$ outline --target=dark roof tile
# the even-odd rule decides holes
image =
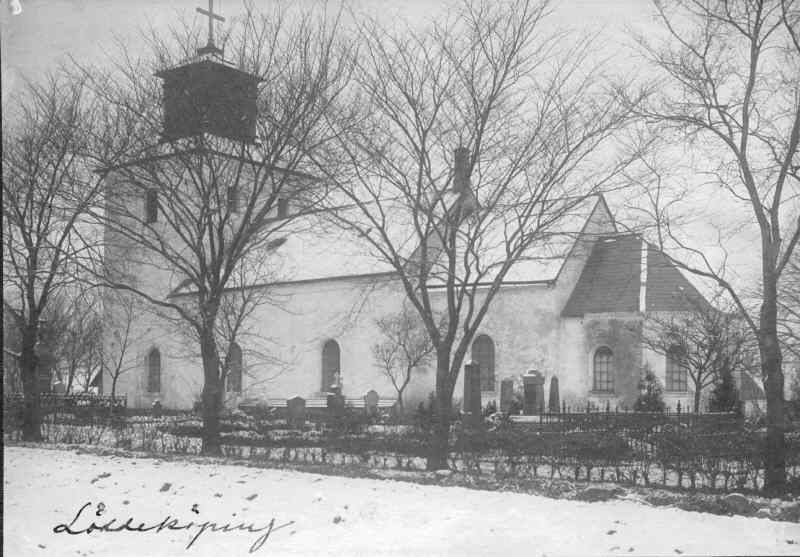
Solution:
[[[618,312],[637,311],[640,279],[641,243],[640,239],[632,235],[625,236],[609,236],[597,240],[587,260],[581,275],[561,315],[568,317],[581,316],[587,313]]]
[[[595,243],[577,283],[562,312],[564,317],[578,317],[589,313],[630,312],[639,311],[642,241],[640,237],[632,234],[622,235],[610,235],[600,239]],[[691,311],[697,309],[699,304],[707,305],[705,299],[666,256],[652,245],[648,245],[647,262],[647,280],[645,296],[645,311]]]

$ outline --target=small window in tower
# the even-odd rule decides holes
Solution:
[[[152,223],[157,222],[158,216],[158,191],[154,189],[150,189],[146,192],[145,203],[145,223]]]
[[[288,199],[284,198],[278,198],[277,203],[277,214],[278,218],[286,218],[288,215],[289,206]]]
[[[239,190],[238,186],[231,186],[228,190],[228,211],[231,213],[239,213]]]

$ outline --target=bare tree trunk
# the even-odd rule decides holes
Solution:
[[[36,349],[37,327],[29,325],[23,328],[21,352],[19,363],[22,378],[23,396],[24,401],[22,430],[23,440],[30,441],[42,441],[41,426],[41,417],[38,368],[39,364]]]
[[[220,422],[220,412],[222,405],[222,393],[219,369],[219,357],[212,328],[205,327],[200,339],[204,378],[204,385],[202,393],[202,413],[203,419],[202,454],[221,455]]]
[[[701,383],[695,385],[694,400],[694,404],[693,413],[700,413],[701,390],[702,391]]]
[[[73,361],[69,363],[66,391],[67,394],[71,393],[74,380],[75,373],[76,371],[75,366]]]
[[[446,469],[449,452],[449,439],[453,389],[450,383],[449,375],[450,361],[450,353],[449,348],[437,349],[437,371],[433,429],[431,436],[430,451],[426,466],[428,470]]]
[[[769,493],[778,493],[782,491],[786,481],[784,428],[785,424],[784,401],[784,376],[782,370],[782,359],[777,332],[777,303],[776,282],[764,280],[764,301],[761,308],[760,322],[761,334],[759,338],[759,345],[761,364],[767,402],[767,430],[765,464],[765,477],[764,490]]]

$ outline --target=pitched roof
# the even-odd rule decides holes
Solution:
[[[598,240],[594,245],[578,281],[562,312],[566,317],[581,316],[587,313],[620,312],[638,311],[641,268],[641,240],[633,235],[621,236],[612,235]]]
[[[301,217],[287,224],[280,232],[285,241],[274,251],[275,265],[278,270],[277,281],[294,282],[388,273],[396,271],[369,243],[352,231],[342,229],[331,222],[330,215],[317,214]],[[549,226],[541,241],[531,246],[522,259],[515,263],[505,278],[508,282],[553,280],[557,275],[576,239],[593,213],[604,203],[600,197],[593,196],[568,205],[563,217]],[[394,210],[387,206],[391,217],[386,220],[384,230],[403,261],[413,259],[419,243],[419,236],[405,207],[398,207]],[[502,240],[503,230],[498,228],[482,238],[482,246],[487,252],[486,261],[502,261],[505,246]],[[338,208],[336,218],[345,219],[365,230],[371,229],[359,207]],[[494,276],[489,272],[483,280],[491,280]]]
[[[504,282],[547,281],[555,280],[580,235],[587,235],[586,228],[589,221],[596,212],[608,209],[602,196],[590,196],[557,208],[561,215],[541,232],[541,239],[533,243],[519,260],[515,262],[504,278]]]
[[[355,232],[338,228],[325,219],[313,214],[290,222],[281,230],[280,237],[286,240],[273,252],[274,264],[277,271],[276,281],[291,282],[358,276],[391,272],[395,269],[386,261],[375,254],[367,243],[358,237]],[[393,226],[387,226],[387,232],[398,245],[403,245],[411,233],[395,221]]]
[[[273,231],[257,270],[244,279],[247,286],[254,286],[264,283],[287,283],[389,274],[396,269],[354,230],[336,225],[336,220],[344,220],[369,234],[378,234],[360,208],[351,205],[305,215],[277,223],[279,230]],[[602,196],[592,196],[584,199],[565,200],[552,210],[559,218],[548,224],[540,239],[527,250],[524,257],[516,262],[505,277],[504,282],[541,282],[555,280],[578,236],[584,233],[587,221],[598,211],[608,211]],[[399,201],[395,208],[391,203],[381,206],[387,216],[381,227],[396,250],[401,261],[412,261],[419,246],[419,236],[408,207]],[[488,231],[481,240],[481,247],[485,252],[483,261],[502,262],[505,253],[504,232],[502,225]],[[190,294],[193,288],[176,280],[173,295]],[[491,271],[484,275],[482,280],[489,281],[495,277]]]
[[[687,280],[681,272],[665,255],[654,246],[649,243],[647,261],[647,281],[645,297],[646,309],[650,311],[679,311],[708,307],[708,303],[691,282]]]
[[[740,376],[739,395],[740,400],[744,401],[755,400],[762,400],[766,398],[766,396],[763,388],[747,371],[743,371]]]
[[[632,234],[610,235],[596,242],[575,287],[562,312],[564,317],[578,317],[589,313],[630,312],[639,311],[642,267],[642,238]],[[689,311],[695,308],[698,301],[704,302],[704,298],[669,259],[653,245],[647,244],[645,299],[645,311]]]

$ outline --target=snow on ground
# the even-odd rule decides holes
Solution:
[[[483,556],[488,555],[585,555],[800,554],[800,525],[756,518],[728,517],[664,508],[653,508],[629,501],[594,503],[549,499],[531,495],[412,484],[386,480],[356,479],[211,463],[96,456],[60,450],[6,447],[3,527],[5,555],[158,556],[243,556],[264,532],[214,532],[206,528],[188,551],[185,546],[200,530],[196,523],[253,523],[255,528],[266,527],[274,517],[274,530],[254,555],[421,555]],[[109,529],[124,523],[131,517],[130,527],[162,525],[162,532],[84,532],[94,520],[99,526],[116,519]],[[83,534],[53,533],[59,523]],[[169,530],[170,519],[175,528],[194,522],[187,530]],[[90,503],[74,522],[75,515],[86,503]]]

